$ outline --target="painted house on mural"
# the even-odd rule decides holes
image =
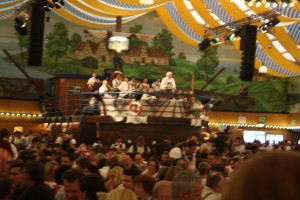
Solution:
[[[121,52],[121,56],[124,62],[128,64],[133,64],[137,62],[141,65],[150,64],[154,64],[160,66],[165,66],[169,65],[169,58],[166,52],[160,50],[153,47],[148,48],[147,46],[134,46],[129,48],[131,49],[126,52]],[[90,56],[96,58],[100,62],[107,62],[105,63],[111,62],[114,57],[115,52],[107,49],[107,45],[104,39],[98,43],[96,43],[90,40],[82,41],[75,46],[75,60],[82,60],[85,58]]]

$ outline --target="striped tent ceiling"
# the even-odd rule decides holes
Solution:
[[[265,0],[262,0],[262,6],[258,7],[254,6],[249,6],[245,1],[239,0],[202,0],[155,0],[150,4],[141,4],[139,0],[65,0],[65,5],[60,9],[54,9],[58,14],[72,22],[89,27],[98,28],[115,25],[116,21],[116,16],[122,16],[123,23],[136,19],[138,17],[155,10],[158,14],[165,25],[174,35],[186,43],[192,45],[196,46],[202,41],[207,28],[212,28],[247,17],[251,15],[260,13],[272,9],[265,6]],[[278,4],[277,10],[280,14],[279,18],[281,23],[272,29],[271,33],[257,33],[257,40],[256,59],[255,66],[257,69],[263,64],[268,67],[268,74],[274,76],[283,77],[300,76],[300,3],[297,1],[293,7],[289,6],[285,7],[281,4]],[[32,0],[1,0],[0,5],[0,20],[5,18],[13,14],[21,8],[29,5]],[[234,40],[233,43],[238,50],[239,44],[239,40]],[[262,25],[259,21],[256,25]]]

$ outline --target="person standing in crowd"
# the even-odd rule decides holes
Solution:
[[[62,178],[63,180],[63,185],[61,193],[65,194],[64,195],[64,200],[82,200],[82,197],[83,195],[80,189],[79,179],[85,176],[84,175],[81,171],[80,171],[76,169],[69,169],[64,173]],[[59,192],[58,193],[59,195]]]
[[[98,87],[101,82],[98,78],[97,80],[97,75],[96,73],[92,73],[92,77],[90,78],[89,79],[87,83],[88,87],[90,91],[94,91],[98,89]]]
[[[133,153],[134,153],[138,152],[142,154],[143,153],[147,153],[151,150],[150,149],[145,143],[145,138],[143,136],[139,136],[137,139],[137,142],[131,146],[130,147],[128,151],[128,152]]]
[[[10,135],[7,129],[2,129],[0,132],[0,172],[2,173],[5,169],[8,161],[11,160],[16,160],[18,156],[18,152],[17,149],[14,144],[10,143],[8,140]]]
[[[188,171],[182,171],[175,176],[172,183],[172,199],[175,200],[202,200],[202,194],[203,186],[201,178],[195,173]]]
[[[25,163],[23,168],[22,169],[23,179],[23,183],[27,188],[20,196],[19,200],[31,200],[35,199],[48,200],[52,200],[54,199],[52,190],[51,190],[49,186],[44,183],[44,179],[43,175],[44,171],[43,165],[39,162],[34,160],[30,160]]]
[[[237,152],[242,153],[246,152],[246,149],[242,138],[240,137],[236,137],[233,144],[232,149],[233,147],[233,152]]]
[[[9,178],[12,183],[12,195],[11,200],[15,200],[19,199],[20,195],[25,191],[26,187],[23,183],[23,179],[22,168],[24,167],[24,163],[19,161],[13,161],[10,166],[9,173]]]
[[[172,182],[170,181],[163,180],[158,182],[157,182],[154,187],[153,186],[151,197],[152,195],[152,200],[171,200],[172,198]]]
[[[134,179],[135,189],[134,188],[135,193],[139,199],[144,200],[149,200],[151,199],[151,195],[152,191],[153,188],[156,183],[156,182],[155,178],[150,175],[146,174],[142,174],[144,175],[139,175]]]
[[[123,143],[123,138],[120,136],[119,135],[116,139],[116,142],[111,145],[111,148],[118,150],[125,150],[126,148],[126,146],[124,142]]]
[[[143,172],[145,169],[146,171],[147,165],[147,163],[144,159],[141,153],[136,153],[134,156],[134,163],[139,170]]]
[[[157,155],[160,156],[162,156],[163,152],[168,151],[170,151],[172,148],[171,142],[171,138],[170,136],[166,136],[162,142],[157,144],[155,147]]]
[[[193,140],[189,140],[182,145],[182,147],[176,147],[172,148],[169,154],[170,158],[179,159],[183,158],[183,159],[187,161],[188,165],[188,168],[192,170],[196,170],[196,155],[197,143]]]
[[[222,195],[222,191],[224,186],[224,181],[225,179],[222,173],[221,172],[213,171],[212,173],[211,171],[207,177],[206,184],[203,190],[202,194],[202,198],[206,200],[220,200]]]
[[[126,188],[131,190],[134,191],[134,181],[135,177],[136,177],[141,174],[141,171],[137,169],[133,168],[129,168],[131,169],[126,169],[123,171],[122,180],[122,184],[121,184],[116,188],[119,189]]]
[[[0,194],[0,199],[3,200],[11,200],[11,193],[12,185],[9,179],[5,176],[1,174],[0,175],[0,189],[1,187]]]
[[[166,75],[167,76],[163,78],[160,85],[160,89],[164,91],[170,91],[175,92],[176,90],[176,85],[175,81],[173,77],[173,73],[171,72],[167,72]]]

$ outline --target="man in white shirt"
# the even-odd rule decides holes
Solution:
[[[97,90],[97,88],[95,88],[95,83],[96,83],[100,84],[101,82],[98,78],[97,80],[97,76],[96,73],[92,73],[92,77],[90,78],[89,79],[87,83],[88,87],[91,91]]]
[[[195,170],[196,168],[196,155],[197,143],[193,140],[189,140],[182,145],[182,147],[175,147],[170,150],[169,154],[170,158],[179,159],[183,158],[184,159],[188,162],[188,168],[192,170]]]
[[[118,88],[118,89],[123,93],[118,96],[122,97],[126,96],[129,92],[129,83],[128,85],[129,79],[126,77],[125,77],[121,84]]]
[[[108,95],[106,94],[105,93],[109,92],[107,85],[108,87],[108,81],[107,80],[103,80],[102,86],[99,88],[99,94],[102,95]]]
[[[176,85],[175,81],[173,77],[173,73],[171,72],[167,72],[166,75],[167,76],[163,78],[161,82],[160,89],[166,91],[173,91],[173,93],[176,89]]]

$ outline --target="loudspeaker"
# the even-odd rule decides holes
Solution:
[[[256,42],[257,26],[247,25],[246,25],[242,27],[240,35],[241,37],[240,46],[240,50],[243,51],[241,60],[243,61],[241,63],[240,80],[245,81],[252,81],[254,74],[255,56],[256,46]]]
[[[40,3],[32,3],[31,10],[31,22],[29,39],[28,60],[28,65],[37,66],[41,66],[42,61],[43,43],[44,32],[45,14],[45,10],[43,9],[42,8]]]
[[[242,26],[240,36],[241,37],[240,44],[240,50],[242,51],[246,51],[250,53],[255,54],[256,44],[257,26],[249,25],[244,25],[246,26]]]
[[[255,56],[253,55],[248,55],[243,52],[241,65],[240,72],[240,80],[245,81],[252,81],[254,74]]]

